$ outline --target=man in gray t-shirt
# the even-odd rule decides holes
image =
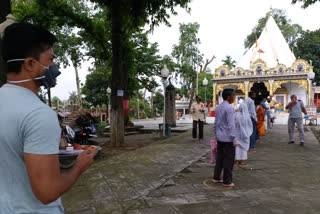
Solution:
[[[294,144],[294,131],[295,125],[296,123],[299,131],[300,145],[303,146],[304,144],[304,131],[303,126],[302,111],[306,116],[307,114],[307,113],[303,103],[301,100],[297,100],[296,94],[291,96],[291,101],[286,107],[287,110],[288,108],[290,113],[289,116],[288,123],[289,143],[287,144]]]
[[[7,214],[31,213],[52,214],[64,213],[60,198],[60,196],[70,189],[80,175],[92,164],[95,153],[90,154],[86,151],[82,152],[78,157],[75,164],[69,171],[61,172],[59,166],[59,157],[60,129],[57,117],[54,111],[40,100],[36,95],[41,85],[52,89],[56,84],[56,78],[60,73],[54,64],[54,56],[52,45],[56,40],[53,34],[40,27],[29,24],[18,23],[7,26],[2,41],[2,56],[7,68],[6,70],[8,83],[0,88],[0,176],[0,213]]]

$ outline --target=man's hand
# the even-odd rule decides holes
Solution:
[[[88,152],[91,150],[85,150],[78,156],[76,160],[75,167],[77,167],[79,168],[81,173],[85,171],[90,167],[94,160],[94,156],[96,155],[97,151],[90,153]]]
[[[235,142],[233,143],[234,147],[236,147],[240,144],[237,142]]]

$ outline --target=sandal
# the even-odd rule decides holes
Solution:
[[[218,180],[212,179],[212,182],[215,183],[222,183],[224,181],[222,180]]]
[[[232,184],[222,184],[223,186],[230,187],[234,187],[235,186],[234,183],[230,183]]]

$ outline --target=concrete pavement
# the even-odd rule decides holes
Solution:
[[[131,152],[124,153],[115,157],[95,163],[63,198],[63,203],[67,213],[119,213],[138,214],[147,213],[154,214],[161,213],[165,214],[172,213],[179,214],[184,213],[188,214],[209,213],[246,213],[263,214],[268,213],[320,213],[320,149],[319,144],[307,126],[305,134],[306,142],[304,148],[298,145],[299,140],[293,145],[288,145],[287,126],[277,125],[258,143],[256,152],[249,152],[248,167],[234,167],[234,182],[236,186],[230,189],[225,188],[218,184],[214,184],[210,181],[214,167],[209,162],[209,139],[213,138],[212,125],[206,125],[205,130],[205,141],[201,143],[191,141],[191,131],[187,132],[176,137],[165,140]]]

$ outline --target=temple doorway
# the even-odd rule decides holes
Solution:
[[[257,96],[260,96],[265,97],[269,96],[269,90],[268,92],[267,88],[263,82],[259,83],[254,83],[253,88],[252,86],[251,91],[255,92]]]

